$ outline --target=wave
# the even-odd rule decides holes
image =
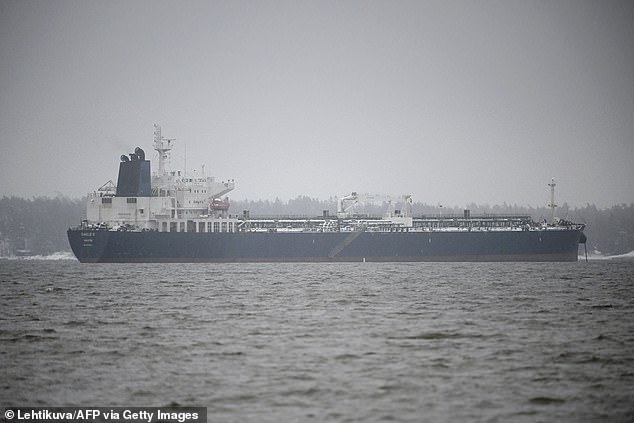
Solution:
[[[49,255],[38,255],[15,257],[9,257],[6,259],[13,260],[77,260],[75,256],[72,252],[66,251],[62,251],[60,252],[56,252]]]
[[[588,260],[601,260],[624,259],[634,259],[634,251],[631,251],[631,252],[623,254],[615,255],[604,255],[600,253],[596,252],[597,253],[588,254]],[[579,255],[579,260],[585,260],[585,256],[581,255]]]

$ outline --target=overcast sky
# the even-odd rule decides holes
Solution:
[[[353,191],[396,195],[411,193],[416,201],[454,206],[478,203],[542,206],[548,202],[547,184],[553,176],[558,184],[558,202],[578,206],[593,203],[600,207],[634,202],[634,3],[630,1],[512,1],[460,0],[452,1],[132,1],[0,0],[0,195],[79,197],[117,176],[119,157],[141,145],[152,159],[153,123],[161,124],[164,136],[176,139],[172,167],[193,170],[204,164],[206,174],[237,181],[232,199],[290,199],[302,194],[323,199]]]

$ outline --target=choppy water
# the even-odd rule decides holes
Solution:
[[[427,263],[413,264],[289,264],[83,265],[73,260],[0,261],[0,405],[164,406],[177,404],[208,407],[209,421],[469,421],[634,421],[634,259],[550,264]]]

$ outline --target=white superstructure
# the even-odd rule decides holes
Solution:
[[[163,138],[160,127],[155,125],[153,146],[158,155],[158,170],[151,174],[151,194],[147,196],[125,196],[117,195],[117,187],[110,181],[88,196],[87,219],[89,224],[100,225],[110,228],[125,228],[129,230],[151,230],[165,232],[233,232],[237,231],[238,219],[228,216],[229,200],[220,198],[235,188],[234,180],[218,181],[213,177],[202,175],[191,176],[180,170],[170,170],[170,153],[174,140]],[[144,152],[141,159],[137,153],[130,154],[131,160],[122,155],[122,165],[134,165],[123,162],[144,161]],[[120,169],[118,184],[122,184],[122,173]],[[149,172],[149,162],[147,166]]]

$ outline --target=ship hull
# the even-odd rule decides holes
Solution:
[[[223,233],[163,232],[146,232],[69,229],[68,236],[72,250],[81,263],[166,262],[406,262],[441,262],[578,261],[578,246],[583,234],[581,230],[510,231],[436,232],[249,232]]]

